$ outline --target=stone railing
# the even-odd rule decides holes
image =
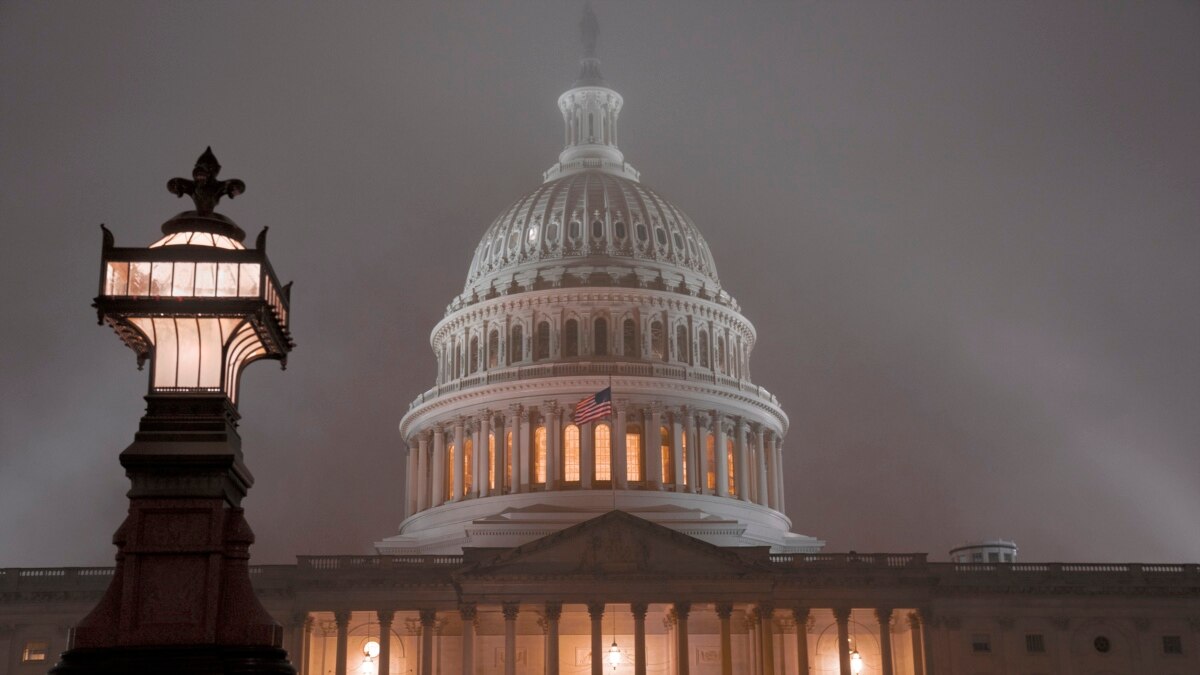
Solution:
[[[421,394],[410,403],[409,410],[446,394],[491,384],[556,377],[585,376],[628,376],[672,379],[698,382],[724,387],[755,396],[777,407],[779,403],[776,397],[766,389],[747,380],[742,380],[712,372],[676,364],[648,362],[581,362],[560,362],[515,366],[489,370],[438,385]]]
[[[462,565],[465,557],[461,555],[366,555],[364,556],[297,556],[297,564],[295,568],[299,570],[321,572],[360,569],[379,570],[396,569],[416,566],[421,567],[438,567]]]

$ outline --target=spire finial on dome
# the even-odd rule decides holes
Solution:
[[[599,23],[589,1],[584,3],[583,15],[579,25],[581,40],[583,47],[583,55],[580,65],[580,74],[574,86],[603,86],[604,81],[599,69],[599,60],[596,55],[596,51],[599,34]]]

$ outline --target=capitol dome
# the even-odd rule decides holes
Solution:
[[[472,256],[465,286],[430,333],[437,364],[436,383],[413,401],[399,426],[407,451],[406,515],[398,534],[375,543],[382,554],[454,554],[470,547],[518,546],[615,508],[720,546],[766,546],[777,552],[818,552],[825,542],[793,532],[783,508],[783,440],[789,422],[774,395],[751,381],[750,356],[758,336],[732,296],[722,289],[708,244],[683,210],[644,185],[617,145],[622,96],[604,83],[594,51],[595,25],[584,30],[585,52],[578,81],[557,100],[564,122],[564,148],[539,185],[513,202],[486,230]],[[574,419],[577,403],[611,398],[611,413],[597,420]]]

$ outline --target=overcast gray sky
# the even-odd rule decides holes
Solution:
[[[786,442],[788,509],[796,531],[828,539],[830,550],[929,551],[936,560],[967,538],[1015,538],[1026,560],[1200,561],[1200,5],[1196,2],[600,2],[600,55],[608,82],[624,95],[621,147],[647,183],[677,203],[708,237],[722,280],[759,331],[752,366],[756,381],[777,394],[792,422]],[[403,453],[396,425],[410,401],[434,382],[428,333],[462,285],[476,242],[493,219],[555,160],[563,136],[555,100],[577,74],[579,1],[466,3],[0,3],[0,301],[6,321],[0,363],[0,566],[107,564],[128,487],[116,456],[133,438],[148,380],[114,334],[94,323],[102,221],[123,245],[149,245],[164,220],[188,206],[165,192],[166,179],[187,173],[206,144],[248,191],[220,208],[252,234],[271,225],[270,255],[282,278],[295,280],[292,309],[297,347],[287,371],[258,363],[244,376],[242,430],[248,464],[259,479],[245,504],[257,535],[256,562],[289,562],[295,554],[368,552],[372,541],[394,533],[402,515]]]

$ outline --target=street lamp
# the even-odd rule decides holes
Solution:
[[[237,425],[240,375],[247,364],[260,359],[285,360],[293,345],[289,328],[290,284],[281,286],[265,254],[265,227],[252,250],[244,246],[245,232],[229,218],[213,210],[222,197],[234,198],[246,190],[241,180],[219,180],[220,165],[209,148],[197,160],[190,179],[174,178],[166,186],[173,195],[192,197],[195,208],[172,217],[162,227],[163,237],[148,247],[116,247],[112,233],[104,227],[99,294],[93,303],[101,323],[107,323],[136,355],[139,367],[151,364],[147,407],[133,442],[119,457],[131,482],[128,516],[113,538],[118,550],[112,583],[98,605],[73,629],[71,646],[51,672],[60,675],[124,672],[269,672],[275,675],[294,673],[281,646],[282,631],[258,601],[249,580],[249,548],[255,539],[239,505],[254,481],[243,460]]]

